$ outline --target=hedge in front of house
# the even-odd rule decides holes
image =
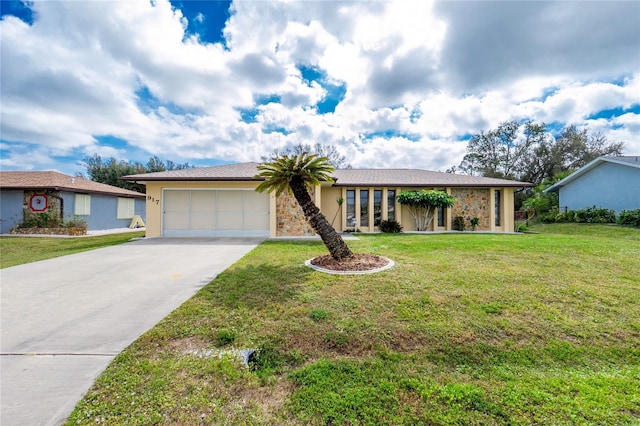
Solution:
[[[640,227],[640,209],[635,209],[633,210],[623,210],[618,217],[617,223],[621,225],[626,225],[631,226]]]
[[[615,211],[611,209],[601,208],[595,206],[584,209],[574,210],[569,210],[565,212],[560,212],[555,208],[548,213],[540,216],[540,221],[547,223],[616,223],[616,218]]]

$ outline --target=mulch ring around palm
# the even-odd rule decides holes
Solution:
[[[332,258],[331,255],[325,255],[316,257],[310,260],[311,264],[318,267],[334,271],[368,271],[382,268],[388,265],[391,261],[385,257],[368,254],[355,254],[339,261]]]

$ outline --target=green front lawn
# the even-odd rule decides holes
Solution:
[[[89,237],[75,237],[71,238],[51,237],[18,237],[14,236],[6,237],[0,237],[0,268],[4,268],[32,262],[42,260],[119,244],[130,241],[132,238],[141,237],[145,235],[144,231],[136,232],[104,235]]]
[[[479,424],[640,424],[640,229],[595,225],[556,225],[535,228],[540,234],[514,235],[466,234],[363,236],[349,245],[356,251],[385,255],[396,261],[396,268],[377,274],[354,276],[322,275],[303,266],[304,260],[326,252],[320,242],[268,241],[248,254],[118,356],[75,409],[67,425],[86,424],[332,424]],[[231,360],[202,356],[203,349],[260,348],[259,356],[246,368]]]

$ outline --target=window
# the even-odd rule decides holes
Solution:
[[[437,211],[437,227],[444,227],[445,225],[445,208],[438,208]],[[446,189],[444,188],[439,188],[438,190],[446,193]]]
[[[117,219],[130,219],[134,217],[135,213],[135,200],[132,198],[122,198],[118,197],[117,202]]]
[[[356,227],[355,204],[355,190],[346,190],[346,227]]]
[[[437,209],[437,226],[440,227],[444,227],[445,217],[445,209],[441,207]]]
[[[382,219],[382,190],[374,190],[374,226],[379,226]]]
[[[87,194],[75,194],[75,207],[74,211],[75,215],[90,215],[91,196]]]
[[[501,226],[501,191],[499,190],[495,190],[495,201],[494,206],[495,226]]]
[[[369,190],[360,190],[360,226],[365,227],[369,227]]]
[[[395,215],[395,205],[396,191],[394,190],[388,190],[387,193],[387,208],[388,214],[387,216],[388,220],[393,221],[391,220],[396,220]]]

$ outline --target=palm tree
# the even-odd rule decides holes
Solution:
[[[258,166],[258,176],[266,179],[255,190],[259,192],[276,192],[276,197],[286,190],[293,194],[303,211],[305,218],[320,237],[334,259],[341,260],[354,255],[341,237],[330,224],[312,200],[307,188],[312,185],[318,185],[322,182],[334,182],[330,175],[334,168],[326,157],[321,157],[304,152],[297,155],[290,155],[286,154],[273,158],[271,161]]]

